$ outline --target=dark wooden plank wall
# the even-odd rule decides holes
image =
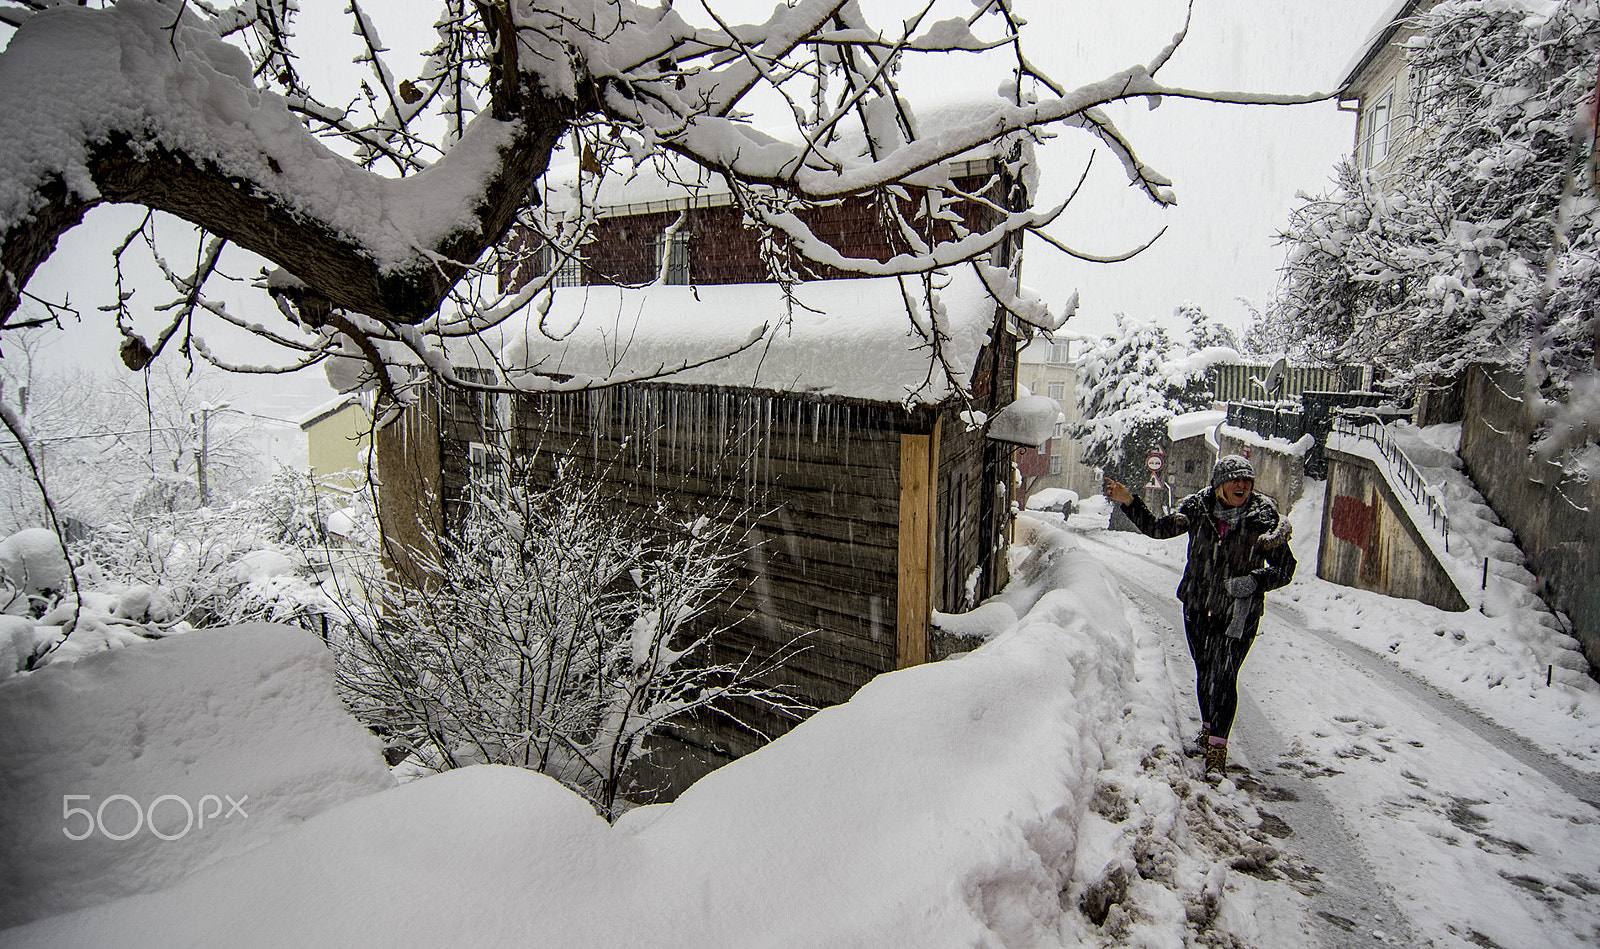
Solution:
[[[937,508],[934,578],[935,608],[947,612],[964,611],[1001,589],[1008,580],[1006,553],[1009,538],[1003,535],[1009,522],[1012,497],[1012,447],[986,438],[980,430],[968,431],[955,406],[946,411],[940,445],[940,481]],[[1016,385],[1016,344],[1010,331],[996,329],[996,344],[984,348],[972,383],[974,408],[991,416],[1011,401]],[[976,568],[982,571],[970,600],[967,596],[967,579]]]
[[[931,409],[909,414],[899,407],[803,398],[750,391],[677,386],[638,386],[611,390],[519,397],[514,413],[513,456],[536,459],[527,474],[533,484],[549,483],[557,460],[573,460],[602,479],[604,490],[622,504],[645,511],[663,503],[687,516],[718,515],[749,532],[744,569],[709,618],[729,630],[719,637],[717,660],[762,662],[783,649],[798,649],[774,681],[823,707],[844,701],[875,675],[894,668],[895,592],[897,588],[898,458],[900,432],[931,427]],[[746,706],[739,713],[768,734],[780,734],[794,723]],[[716,735],[732,755],[745,753],[762,743],[734,728]]]

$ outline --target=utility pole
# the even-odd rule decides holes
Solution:
[[[199,442],[196,458],[197,466],[197,487],[199,494],[199,506],[204,507],[209,506],[208,482],[209,419],[212,414],[230,409],[230,403],[224,402],[219,405],[202,404],[200,411]]]
[[[200,430],[199,447],[197,455],[197,487],[199,495],[199,506],[204,507],[209,505],[206,470],[207,462],[208,439],[210,407],[202,407],[200,413]]]

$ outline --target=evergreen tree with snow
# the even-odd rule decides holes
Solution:
[[[1071,436],[1079,441],[1085,462],[1104,470],[1106,475],[1132,485],[1143,484],[1145,452],[1166,447],[1168,421],[1174,416],[1206,407],[1212,398],[1205,377],[1206,360],[1196,360],[1159,325],[1118,314],[1118,331],[1085,350],[1078,363],[1079,383],[1076,392],[1080,420],[1072,426]]]
[[[1174,318],[1186,326],[1190,350],[1199,351],[1211,347],[1223,347],[1237,351],[1241,350],[1241,343],[1234,330],[1206,313],[1202,307],[1191,302],[1184,302],[1174,309]]]

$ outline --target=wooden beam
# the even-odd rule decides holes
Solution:
[[[937,419],[930,435],[902,434],[900,455],[899,541],[896,669],[927,662],[932,609],[934,530],[936,509],[940,427]]]

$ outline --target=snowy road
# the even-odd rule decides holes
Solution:
[[[1241,913],[1251,916],[1261,945],[1321,947],[1371,946],[1552,947],[1595,945],[1600,929],[1600,791],[1596,782],[1372,654],[1303,618],[1293,604],[1298,586],[1318,583],[1302,556],[1301,574],[1292,586],[1270,596],[1268,616],[1241,676],[1242,702],[1232,750],[1234,781],[1253,798],[1265,831],[1277,839],[1283,855],[1260,880],[1237,887]],[[1167,644],[1169,671],[1193,720],[1193,670],[1184,645],[1176,588],[1184,552],[1181,542],[1156,542],[1132,535],[1093,531],[1081,534]],[[1381,609],[1385,598],[1351,591]]]

